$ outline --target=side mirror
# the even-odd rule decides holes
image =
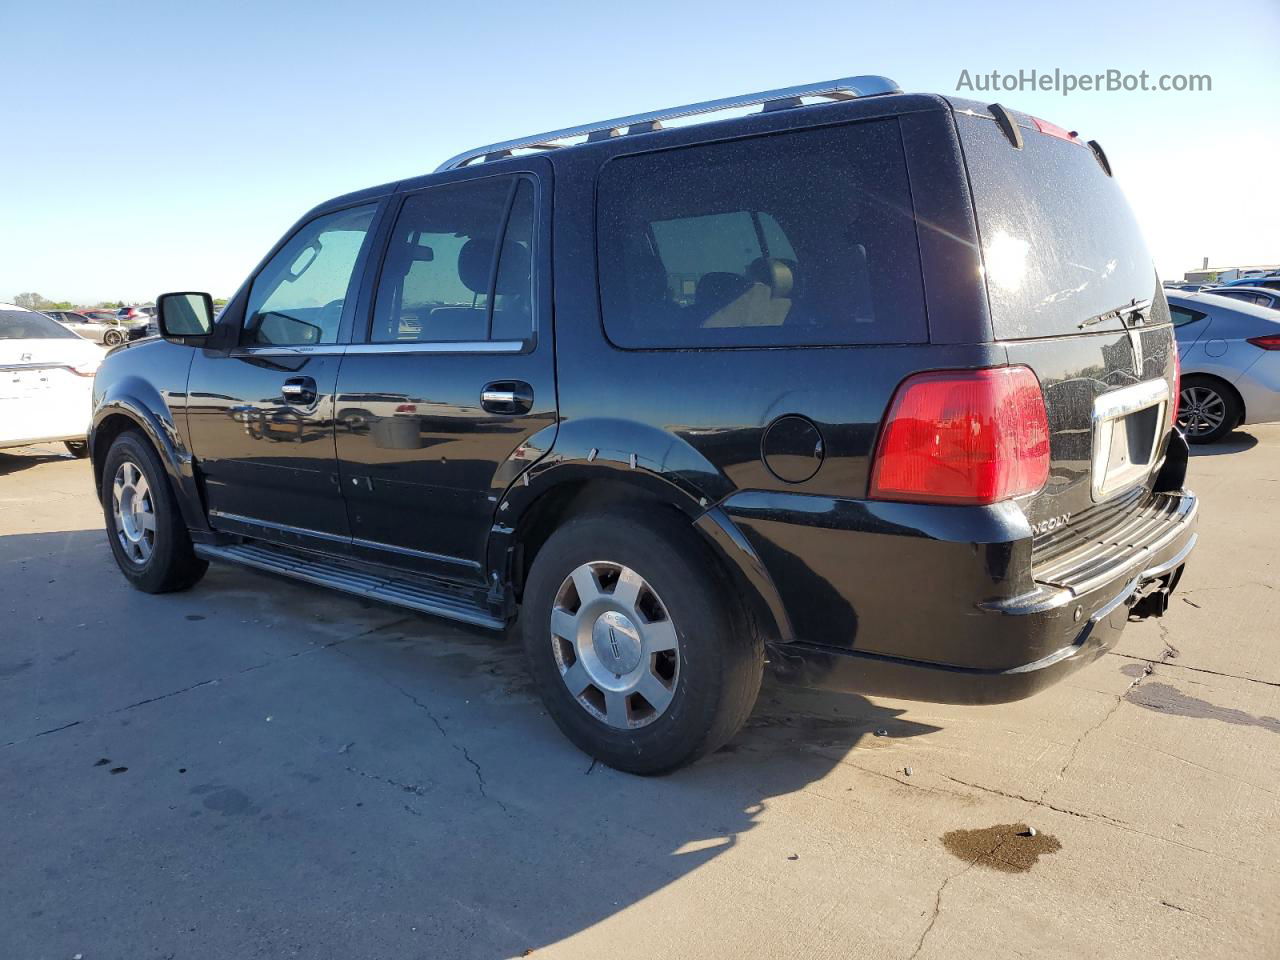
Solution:
[[[163,293],[157,300],[157,320],[161,336],[170,341],[187,344],[194,338],[204,339],[212,332],[214,312],[212,298],[208,293],[196,292]]]

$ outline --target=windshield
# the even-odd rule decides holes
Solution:
[[[977,214],[995,334],[998,339],[1017,339],[1077,333],[1085,322],[1137,300],[1152,299],[1157,287],[1153,262],[1134,217],[1117,182],[1103,171],[1090,148],[1023,128],[1024,149],[1015,149],[992,119],[957,114]],[[1085,326],[1090,330],[1120,329],[1121,318],[1113,316]]]
[[[0,339],[79,339],[76,334],[66,329],[50,318],[38,313],[24,310],[6,310],[0,310]]]

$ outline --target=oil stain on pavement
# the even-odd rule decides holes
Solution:
[[[1200,719],[1211,719],[1234,725],[1259,727],[1280,734],[1280,718],[1268,716],[1255,716],[1239,709],[1221,707],[1199,698],[1187,695],[1171,685],[1158,682],[1148,682],[1134,686],[1125,696],[1128,701],[1140,707],[1162,713]]]
[[[997,825],[985,828],[953,830],[943,835],[942,842],[949,852],[968,863],[1003,872],[1018,873],[1030,871],[1041,855],[1052,854],[1061,849],[1061,844],[1054,836],[1034,831],[1025,823]]]

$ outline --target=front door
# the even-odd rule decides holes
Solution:
[[[377,204],[367,204],[322,215],[300,227],[255,276],[243,310],[225,311],[219,320],[239,328],[227,332],[231,349],[196,351],[189,378],[188,422],[192,448],[206,491],[211,523],[215,528],[290,543],[323,546],[347,542],[349,529],[337,473],[333,439],[334,392],[345,336],[353,310],[348,293],[364,259]]]
[[[483,579],[483,550],[504,489],[551,446],[557,419],[550,315],[549,240],[550,164],[530,159],[524,173],[466,178],[406,193],[389,235],[381,272],[365,293],[370,306],[368,330],[349,346],[339,374],[335,412],[337,454],[356,553],[367,559],[404,565],[456,579]]]

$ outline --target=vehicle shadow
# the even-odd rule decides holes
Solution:
[[[14,448],[10,450],[0,451],[0,476],[5,476],[46,463],[53,461],[75,459],[68,453],[59,453],[50,445],[41,445],[25,448]]]
[[[1239,430],[1235,430],[1216,442],[1205,444],[1195,444],[1190,446],[1190,456],[1195,457],[1207,457],[1238,453],[1246,451],[1257,445],[1259,441],[1255,435]]]
[[[730,852],[765,821],[773,806],[810,811],[814,802],[798,796],[816,789],[822,807],[848,796],[847,777],[818,787],[840,765],[864,766],[876,775],[893,776],[871,749],[860,751],[860,761],[849,758],[856,747],[931,734],[941,728],[907,719],[903,710],[879,705],[862,696],[817,691],[786,685],[767,673],[756,707],[742,731],[716,754],[666,776],[647,778],[617,772],[591,761],[563,739],[541,707],[526,671],[516,628],[503,636],[416,618],[388,635],[364,639],[351,658],[394,686],[428,703],[446,673],[472,690],[470,704],[476,704],[475,677],[485,679],[480,703],[522,702],[524,708],[505,714],[507,727],[499,736],[510,744],[496,750],[472,729],[452,727],[455,717],[441,719],[450,736],[467,745],[469,758],[483,768],[487,795],[504,805],[492,818],[498,832],[486,839],[486,848],[502,851],[499,857],[432,858],[433,882],[455,893],[492,886],[502,891],[504,913],[480,938],[489,946],[474,956],[517,956],[561,942],[622,912]],[[407,816],[402,824],[387,823],[389,843],[410,844],[420,821]],[[800,855],[789,849],[777,853],[779,871]],[[462,908],[449,921],[474,924]],[[797,836],[785,826],[774,835]]]
[[[9,691],[41,690],[40,713],[87,719],[15,753],[31,781],[26,797],[66,795],[69,806],[20,801],[0,813],[32,829],[17,860],[36,891],[38,870],[76,854],[112,873],[105,887],[97,866],[66,882],[59,900],[0,905],[0,926],[20,920],[23,934],[35,937],[54,919],[72,927],[75,904],[94,897],[110,935],[165,940],[242,908],[256,935],[297,937],[300,953],[365,957],[373,935],[381,956],[519,957],[565,940],[642,904],[658,925],[664,910],[716,910],[711,891],[751,890],[817,848],[839,857],[871,856],[844,832],[845,818],[868,816],[843,765],[898,780],[879,748],[940,729],[859,696],[805,690],[766,679],[756,707],[742,732],[716,754],[664,777],[636,778],[591,762],[558,733],[531,684],[515,629],[498,635],[230,566],[215,566],[195,590],[162,596],[141,595],[121,583],[101,530],[0,536],[0,568],[10,570],[9,615],[28,623],[26,654],[16,649]],[[85,810],[64,787],[71,770],[100,779],[105,757],[136,757],[113,788],[136,783],[136,793],[113,792]],[[129,890],[168,869],[191,879],[169,893],[164,916],[140,916]],[[68,573],[94,598],[92,617],[76,609],[61,621],[49,611]],[[225,956],[249,954],[231,927],[217,935]],[[717,872],[694,888],[672,886],[705,866]],[[92,645],[75,640],[81,619],[95,623]],[[649,931],[658,957],[668,940],[656,929]],[[752,853],[727,859],[750,836]],[[145,637],[124,627],[146,622]],[[102,701],[61,706],[62,698]],[[705,899],[684,902],[691,888]]]

